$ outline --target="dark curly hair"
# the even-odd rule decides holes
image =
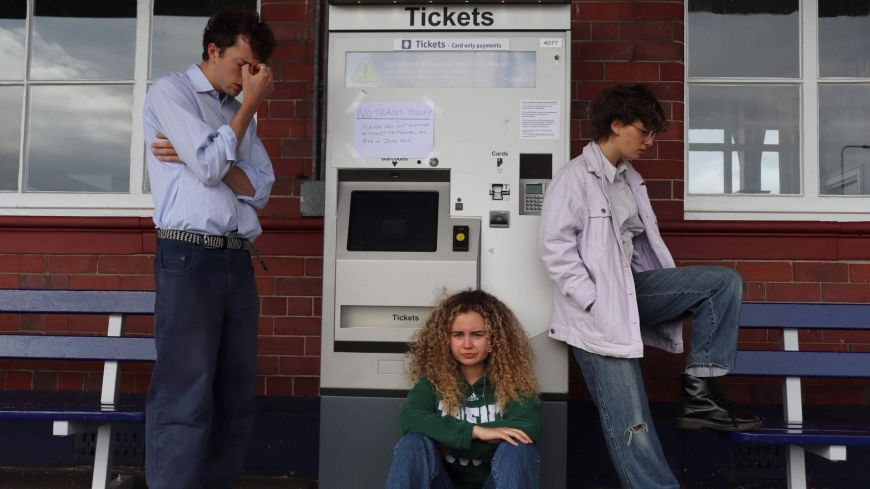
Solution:
[[[592,103],[590,107],[590,116],[592,124],[591,137],[594,141],[609,137],[612,133],[611,124],[615,119],[627,125],[637,120],[641,121],[646,129],[657,132],[664,130],[666,123],[664,111],[656,98],[648,88],[641,84],[619,85],[604,90]]]
[[[276,44],[273,32],[269,26],[261,20],[257,12],[247,11],[223,11],[215,14],[210,17],[204,30],[202,43],[203,47],[202,61],[208,60],[208,45],[214,43],[222,54],[225,49],[235,45],[237,36],[241,36],[247,41],[258,60],[265,63],[270,57]]]
[[[532,365],[533,357],[527,336],[513,312],[502,302],[492,295],[481,290],[466,290],[447,297],[434,308],[410,349],[411,360],[408,375],[413,383],[425,376],[434,387],[443,404],[444,411],[455,414],[464,403],[467,383],[460,373],[460,366],[450,352],[450,329],[456,315],[475,311],[483,317],[486,330],[490,337],[491,352],[487,359],[487,372],[495,387],[498,408],[504,410],[508,402],[537,395],[537,386]]]

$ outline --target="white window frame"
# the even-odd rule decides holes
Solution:
[[[685,220],[702,220],[865,221],[870,220],[870,195],[859,196],[823,195],[819,193],[819,104],[818,89],[820,83],[861,84],[870,83],[870,78],[845,77],[819,79],[818,16],[818,0],[799,0],[800,34],[800,76],[796,78],[755,78],[733,77],[727,78],[689,77],[689,52],[688,39],[689,19],[688,0],[684,4],[684,17],[686,24],[684,55],[686,66],[684,126],[684,216]],[[689,85],[722,84],[738,85],[743,83],[758,84],[785,84],[798,86],[800,94],[800,116],[799,127],[801,144],[799,161],[801,178],[799,193],[786,195],[750,195],[744,194],[690,195],[688,178],[689,132]]]
[[[21,126],[19,158],[18,191],[0,191],[0,215],[53,216],[127,216],[147,217],[153,214],[152,194],[144,192],[145,170],[145,148],[143,132],[143,105],[149,82],[149,69],[151,49],[151,26],[154,0],[138,0],[136,8],[136,27],[134,59],[134,75],[132,80],[107,82],[113,85],[133,85],[131,140],[129,155],[130,170],[129,192],[76,193],[72,192],[24,192],[24,177],[27,154],[27,116],[30,100],[29,87],[51,85],[104,85],[106,81],[28,81],[31,58],[32,26],[35,0],[27,0],[27,14],[25,20],[25,75],[23,81],[0,81],[0,86],[23,86],[23,101],[20,114]],[[261,1],[257,0],[257,11],[261,11]]]

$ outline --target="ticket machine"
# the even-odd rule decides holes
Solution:
[[[540,440],[542,487],[564,488],[568,377],[566,346],[547,337],[553,288],[537,255],[537,232],[543,195],[554,173],[569,159],[570,65],[570,6],[568,2],[406,3],[383,5],[333,1],[328,10],[327,107],[321,384],[320,487],[334,489],[383,487],[395,442],[399,438],[398,411],[410,385],[405,375],[407,346],[435,303],[449,293],[479,287],[497,296],[515,311],[531,340],[544,407],[545,431]]]

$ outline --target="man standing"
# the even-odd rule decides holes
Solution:
[[[203,487],[208,488],[232,488],[240,475],[255,414],[254,405],[257,328],[259,305],[250,253],[259,256],[252,242],[261,232],[256,210],[266,205],[274,179],[271,161],[257,136],[253,114],[273,89],[272,73],[266,64],[276,43],[270,28],[252,12],[222,12],[210,17],[204,32],[202,62],[156,80],[149,91],[144,104],[144,133],[151,148],[147,158],[158,238],[154,269],[156,286],[155,331],[157,358],[148,395],[146,414],[146,480],[150,489]],[[234,98],[243,92],[245,97],[241,103]]]

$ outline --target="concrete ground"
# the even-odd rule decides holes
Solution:
[[[89,489],[91,485],[91,467],[46,469],[40,468],[0,467],[0,489]],[[243,478],[237,489],[317,489],[317,482],[312,480],[289,477],[260,477],[248,476]],[[129,483],[123,487],[129,489],[146,489],[141,467],[116,467],[117,471],[125,476]]]

